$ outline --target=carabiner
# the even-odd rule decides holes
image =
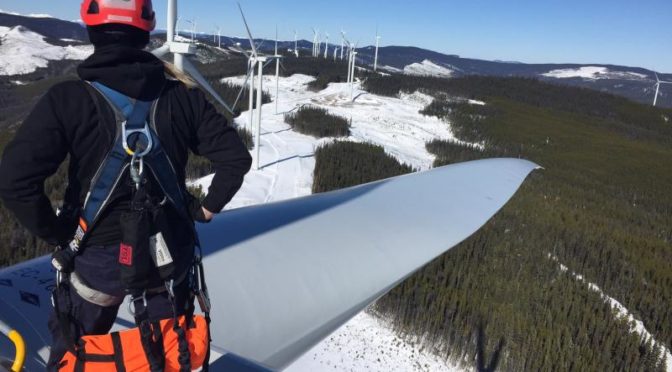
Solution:
[[[142,300],[144,309],[148,308],[147,307],[147,304],[146,291],[143,291],[142,295],[138,297],[131,297],[131,298],[128,305],[128,311],[132,316],[136,317],[136,309],[137,311],[135,304],[137,301]]]
[[[142,176],[144,172],[144,162],[142,157],[139,158],[133,155],[130,162],[130,174],[131,178],[135,184],[137,189],[139,189],[142,182]],[[137,168],[135,167],[137,163]]]

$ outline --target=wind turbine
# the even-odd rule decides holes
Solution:
[[[316,50],[315,57],[317,58],[320,56],[321,52],[321,36],[318,29],[317,37]]]
[[[266,56],[258,54],[258,49],[255,45],[250,29],[240,3],[238,3],[238,7],[245,26],[252,50],[249,60],[247,80],[251,77],[250,84],[250,103],[249,108],[251,112],[250,115],[250,119],[254,118],[256,122],[256,150],[255,167],[258,171],[260,168],[260,139],[261,127],[262,109],[263,87],[263,70],[265,66],[273,60],[277,58],[277,54],[273,56]],[[252,95],[255,79],[254,72],[254,68],[258,68],[256,86],[256,115],[253,115],[253,108],[252,104],[253,100]],[[249,124],[252,125],[252,120]]]
[[[216,41],[218,45],[218,48],[222,49],[221,48],[221,27],[217,26],[216,29],[216,34],[217,38]],[[213,38],[214,40],[214,35]]]
[[[275,54],[273,58],[276,60],[276,77],[275,75],[276,83],[275,108],[275,113],[277,116],[278,112],[279,92],[279,80],[280,64],[280,60],[282,57],[278,52],[278,29],[276,24],[276,29],[275,50]]]
[[[657,103],[658,95],[659,97],[660,85],[663,84],[672,84],[672,82],[664,81],[660,80],[658,74],[656,73],[654,73],[656,78],[656,82],[655,87],[656,85],[656,90],[654,98],[653,105],[655,107]]]
[[[334,50],[333,57],[335,62],[337,60],[338,52],[339,48],[338,50],[338,47],[335,47]]]
[[[192,44],[195,40],[196,27],[197,23],[195,18],[191,20],[186,20],[187,23],[191,24],[192,28],[191,29],[191,38]]]
[[[345,39],[345,31],[341,30],[341,34],[342,38],[341,45],[340,59],[343,60],[344,56],[344,49]]]
[[[351,53],[351,61],[352,59],[351,66],[350,88],[350,92],[351,100],[352,102],[354,99],[354,82],[356,67],[356,57],[358,53],[356,52],[357,44],[356,42]]]
[[[294,53],[297,58],[299,58],[298,43],[298,33],[295,29],[294,35],[295,43]]]
[[[329,39],[329,35],[330,34],[326,33],[325,48],[324,55],[324,59],[327,59],[328,57],[329,43],[328,45]]]
[[[160,58],[169,54],[173,54],[175,67],[180,71],[189,75],[204,89],[212,96],[229,112],[234,115],[234,111],[217,93],[186,56],[195,54],[196,48],[192,43],[177,42],[175,39],[175,32],[177,21],[177,0],[168,0],[167,19],[167,24],[166,43],[162,46],[152,51],[153,54]]]
[[[378,34],[378,27],[376,30],[376,44],[375,48],[374,67],[374,72],[377,71],[378,58],[379,42],[381,38]]]
[[[318,35],[317,31],[313,28],[313,30],[312,28],[314,36],[313,39],[313,43],[312,56],[315,57],[317,56],[317,43]]]

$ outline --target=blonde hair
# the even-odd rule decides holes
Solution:
[[[165,69],[165,73],[170,77],[174,79],[179,81],[185,85],[190,89],[196,88],[197,84],[192,78],[183,72],[178,69],[175,65],[169,62],[163,61]]]

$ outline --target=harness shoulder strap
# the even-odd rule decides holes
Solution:
[[[126,122],[118,122],[118,126],[124,125],[132,130],[138,130],[145,127],[145,132],[150,138],[152,150],[143,157],[163,192],[183,218],[191,224],[191,218],[188,212],[183,191],[178,180],[176,171],[162,145],[157,133],[154,115],[159,99],[152,101],[144,101],[134,100],[98,82],[93,82],[92,86],[105,97],[110,105]]]

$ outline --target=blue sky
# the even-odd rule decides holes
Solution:
[[[373,44],[377,25],[382,36],[381,45],[412,45],[465,57],[540,63],[545,62],[608,63],[642,67],[672,73],[672,0],[563,0],[489,0],[419,0],[411,1],[389,0],[296,0],[280,1],[240,0],[255,37],[274,37],[276,23],[282,39],[292,40],[294,29],[298,29],[300,38],[312,39],[311,26],[328,32],[335,38],[342,28],[346,30],[350,39],[364,45]],[[244,31],[234,0],[180,0],[179,5],[180,16],[188,18],[197,17],[199,31],[212,32],[216,24],[220,25],[225,35],[242,36]],[[79,18],[79,0],[0,0],[0,9],[24,13],[47,13],[57,17],[71,20]],[[159,28],[165,28],[165,1],[154,1],[159,18]]]

